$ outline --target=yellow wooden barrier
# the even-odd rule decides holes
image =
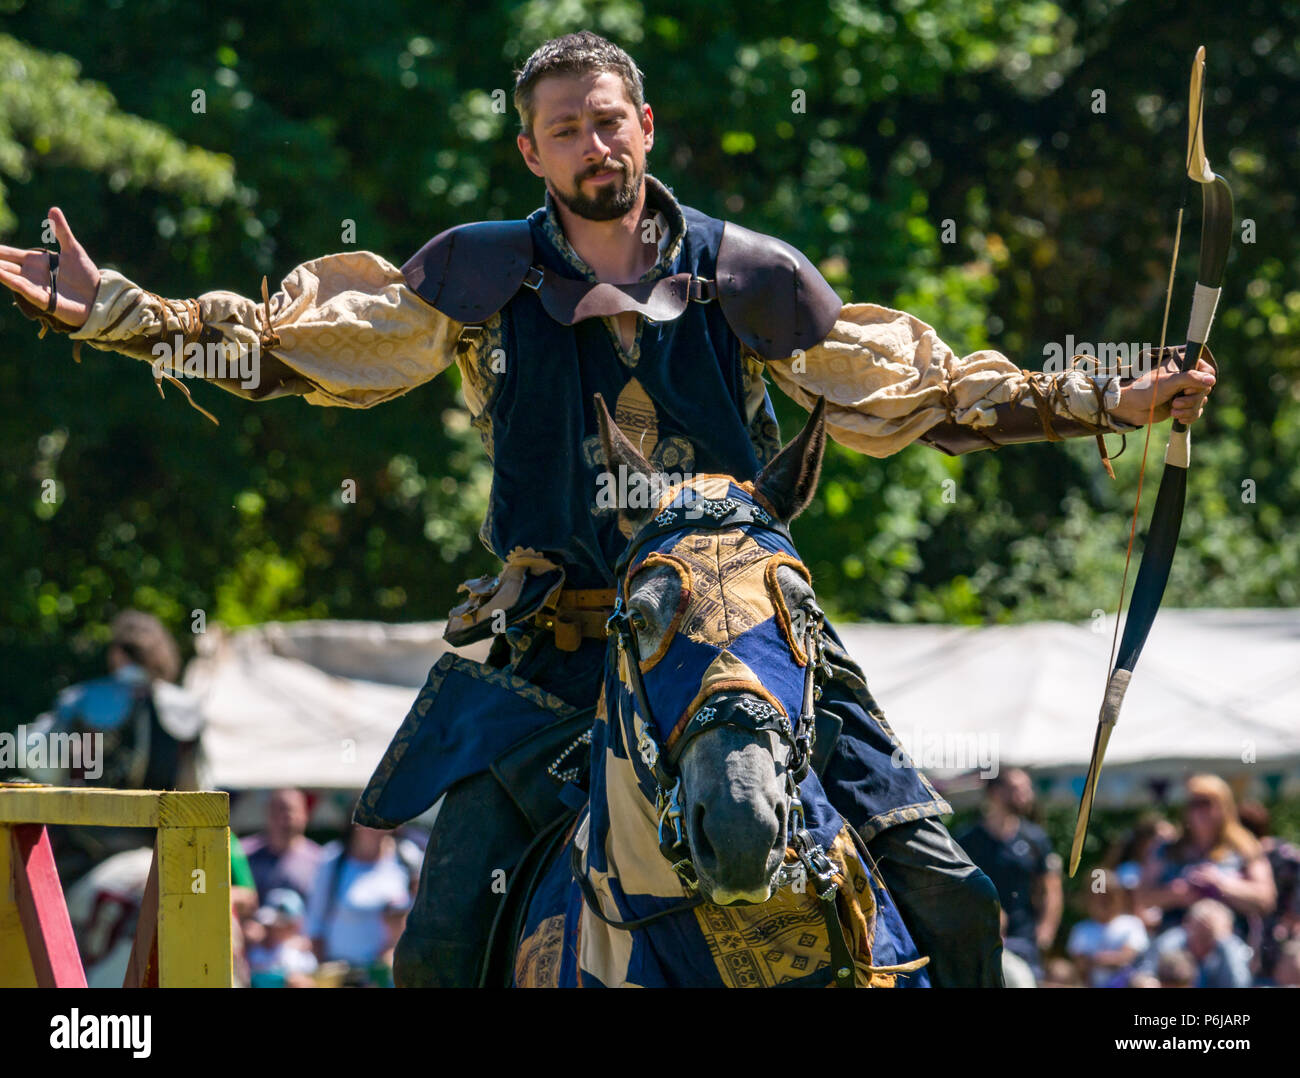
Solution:
[[[24,930],[20,917],[11,870],[11,845],[9,829],[0,825],[0,987],[36,987],[37,983],[26,943]]]
[[[232,979],[230,888],[229,799],[225,792],[170,792],[24,786],[0,788],[0,987],[28,986],[37,983],[16,898],[12,857],[11,827],[26,824],[157,828],[151,885],[156,882],[156,915],[147,889],[140,915],[145,934],[137,933],[137,949],[145,939],[141,968],[148,963],[150,917],[156,916],[156,974],[159,987],[231,987]]]

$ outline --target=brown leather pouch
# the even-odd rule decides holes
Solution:
[[[454,646],[461,646],[482,640],[542,610],[563,586],[565,575],[563,568],[536,551],[526,548],[516,548],[509,556],[498,575],[479,577],[461,584],[457,590],[468,593],[468,598],[450,611],[444,637]]]
[[[593,589],[574,589],[564,588],[550,598],[533,619],[537,627],[553,632],[557,648],[564,651],[578,651],[583,639],[603,639],[607,635],[606,624],[613,610],[617,592],[615,588]]]

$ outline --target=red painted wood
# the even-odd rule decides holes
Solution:
[[[42,824],[25,824],[12,826],[12,865],[16,902],[37,982],[40,987],[86,987],[87,983],[68,913],[46,829]]]
[[[158,851],[156,843],[145,889],[141,900],[135,937],[123,984],[123,988],[158,988],[158,938],[157,934],[158,912]]]

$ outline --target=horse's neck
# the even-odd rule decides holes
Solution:
[[[591,840],[603,842],[610,876],[617,878],[625,894],[647,894],[667,897],[681,894],[681,883],[659,850],[657,823],[654,806],[647,798],[638,782],[637,771],[631,756],[622,745],[621,732],[616,717],[611,717],[608,736],[619,739],[621,751],[617,753],[603,746],[604,767],[601,781],[594,783],[590,794],[593,805],[603,804],[608,825],[607,834],[591,836]]]
[[[605,916],[618,921],[628,920],[628,910],[621,907],[615,895],[682,897],[682,886],[658,848],[657,825],[654,807],[638,784],[635,766],[619,745],[618,753],[599,737],[593,739],[593,750],[601,752],[602,769],[594,769],[590,796],[591,812],[575,841],[588,852],[585,861],[587,878]],[[643,947],[654,947],[650,933],[633,933],[607,925],[584,904],[577,939],[579,970],[610,986],[626,984],[633,944],[637,938]],[[606,731],[611,738],[620,738],[616,716]],[[593,858],[593,847],[600,851]]]

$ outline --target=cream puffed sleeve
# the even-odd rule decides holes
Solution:
[[[1094,377],[1077,368],[1053,375],[1021,369],[998,351],[982,350],[960,358],[939,338],[931,327],[907,313],[868,303],[846,304],[827,339],[801,355],[767,363],[776,385],[808,410],[819,395],[826,399],[827,432],[840,444],[874,457],[885,457],[920,439],[950,454],[1024,441],[1052,440],[1137,429],[1110,417],[1109,412],[1119,401],[1118,377]]]
[[[201,377],[252,401],[299,394],[312,404],[365,408],[388,401],[433,378],[454,362],[461,325],[442,315],[408,288],[400,270],[375,253],[360,251],[328,255],[296,266],[271,296],[263,279],[261,301],[226,291],[214,291],[186,300],[163,299],[112,270],[103,270],[94,305],[85,324],[68,335],[74,340],[150,362],[156,378]]]

